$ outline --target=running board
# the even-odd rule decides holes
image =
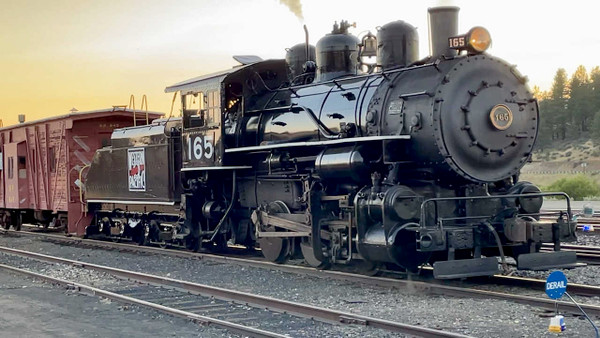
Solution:
[[[554,251],[556,252],[522,254],[517,257],[517,268],[520,270],[545,270],[557,268],[573,268],[577,266],[577,259],[575,251]]]
[[[498,266],[498,261],[496,257],[488,257],[486,258],[482,258],[466,259],[434,262],[433,266],[434,278],[439,279],[451,279],[468,277],[481,276],[494,275],[500,272]]]

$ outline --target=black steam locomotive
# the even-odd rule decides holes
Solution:
[[[514,256],[520,269],[542,269],[575,265],[575,253],[560,251],[560,242],[576,239],[567,195],[543,193],[531,183],[519,181],[519,171],[530,158],[538,131],[538,106],[516,68],[484,52],[492,41],[486,29],[477,26],[462,36],[457,33],[458,7],[437,7],[429,10],[431,56],[419,60],[417,29],[403,21],[389,23],[359,39],[348,33],[349,24],[343,21],[313,47],[306,42],[288,49],[285,60],[261,60],[252,56],[237,57],[242,66],[181,82],[165,89],[182,95],[182,117],[159,120],[150,125],[114,130],[111,146],[98,150],[87,177],[86,196],[95,217],[86,233],[130,237],[142,244],[149,241],[163,244],[178,243],[195,250],[202,246],[216,251],[231,243],[252,246],[258,243],[264,256],[275,263],[302,255],[309,265],[324,268],[331,264],[357,264],[372,270],[382,265],[414,271],[424,264],[432,264],[436,278],[453,278],[498,273],[498,257]],[[540,207],[546,194],[565,198],[566,211],[557,213],[554,222],[540,222]],[[538,253],[542,241],[555,243],[555,252]],[[376,65],[366,61],[376,55]]]

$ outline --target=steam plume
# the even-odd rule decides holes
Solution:
[[[437,0],[437,1],[434,7],[440,7],[453,6],[457,6],[454,0]]]
[[[289,10],[297,16],[299,20],[303,21],[304,20],[302,10],[302,6],[300,0],[280,0],[280,3],[283,4],[289,8]]]

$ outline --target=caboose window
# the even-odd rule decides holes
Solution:
[[[8,165],[7,163],[8,168],[7,172],[9,180],[10,179],[12,179],[14,175],[14,158],[12,157],[8,157]]]
[[[19,179],[23,179],[27,178],[27,174],[26,163],[27,165],[26,157],[24,156],[18,156],[18,173]]]

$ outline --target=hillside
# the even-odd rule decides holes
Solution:
[[[591,177],[600,184],[600,144],[590,139],[579,139],[579,140],[563,142],[557,142],[547,147],[542,148],[538,147],[534,153],[532,158],[532,162],[525,165],[522,170],[521,179],[533,182],[539,186],[546,186],[561,178],[580,174],[584,174]]]

